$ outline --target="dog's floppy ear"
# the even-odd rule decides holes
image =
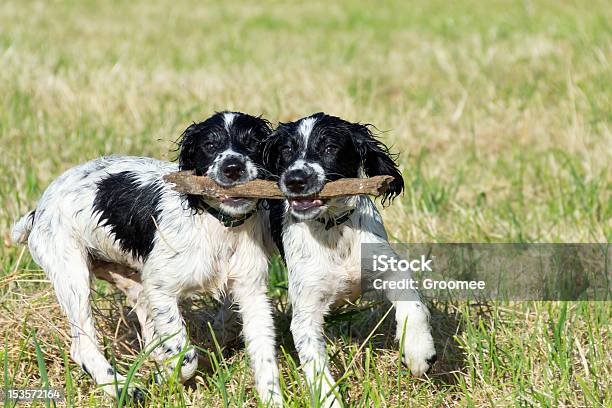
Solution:
[[[361,164],[366,176],[370,177],[380,175],[389,175],[395,178],[390,184],[388,189],[382,196],[382,204],[389,204],[392,200],[403,192],[404,188],[404,181],[396,161],[398,155],[390,153],[388,147],[373,135],[367,125],[357,124],[353,124],[352,129],[352,136],[357,150],[360,156]]]
[[[181,171],[186,170],[195,170],[195,154],[197,134],[200,134],[199,124],[193,123],[184,131],[179,140],[178,145],[179,155],[178,153],[179,168]]]
[[[276,179],[280,176],[279,161],[280,158],[279,145],[283,136],[285,131],[284,124],[281,123],[273,132],[266,137],[263,142],[262,159],[264,167],[269,171],[272,176],[267,179]]]
[[[269,120],[266,119],[261,116],[257,116],[259,117],[256,117],[257,121],[257,125],[255,128],[255,132],[259,135],[263,135],[263,140],[271,135],[272,131],[272,125]]]

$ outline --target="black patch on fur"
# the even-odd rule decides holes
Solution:
[[[115,376],[115,371],[111,366],[109,369],[108,367],[107,374],[110,376]]]
[[[267,203],[269,210],[270,232],[274,242],[282,258],[283,262],[285,262],[284,246],[283,245],[282,234],[283,224],[282,226],[283,219],[283,215],[285,211],[285,206],[284,201],[280,200],[267,200]]]
[[[197,357],[197,353],[194,351],[190,351],[185,353],[182,365],[192,363]]]
[[[139,388],[135,388],[133,392],[132,399],[133,402],[135,406],[140,407],[145,407],[146,405],[146,400],[147,392],[144,390]]]
[[[84,363],[82,366],[82,367],[86,374],[93,378],[93,377],[90,371]]]
[[[130,396],[128,392],[128,396],[136,407],[147,407],[147,401],[148,393],[146,389],[142,389],[137,387],[138,388],[134,388]],[[117,399],[123,394],[123,387],[117,389]]]
[[[103,226],[109,226],[116,239],[119,243],[122,250],[128,252],[133,256],[144,260],[153,249],[156,226],[161,211],[158,207],[161,197],[162,185],[156,182],[145,185],[141,184],[133,172],[126,171],[110,175],[97,183],[97,191],[93,206],[95,212],[100,214],[99,224]]]

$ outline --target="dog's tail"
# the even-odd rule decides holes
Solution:
[[[34,222],[35,210],[32,210],[22,217],[13,225],[11,238],[14,244],[25,244],[27,241],[31,231],[33,227]]]

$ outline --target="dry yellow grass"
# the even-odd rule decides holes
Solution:
[[[611,32],[612,8],[605,2],[422,2],[310,3],[166,2],[81,2],[7,1],[0,3],[0,203],[1,270],[0,279],[2,355],[17,386],[41,385],[31,335],[35,328],[52,385],[65,386],[71,377],[75,406],[106,406],[110,404],[82,373],[64,361],[68,348],[67,327],[44,275],[21,248],[9,247],[9,230],[14,218],[33,206],[47,184],[68,167],[104,154],[130,154],[172,159],[173,142],[187,125],[217,110],[233,109],[262,115],[274,121],[286,121],[321,110],[352,120],[372,123],[384,132],[381,136],[398,151],[407,184],[406,194],[383,212],[393,239],[409,242],[609,242],[612,235]],[[531,303],[481,306],[436,302],[433,317],[441,360],[430,379],[414,380],[398,370],[394,346],[380,336],[357,356],[359,362],[342,386],[351,406],[494,405],[611,406],[610,303],[562,304]],[[224,388],[228,404],[255,403],[245,357],[240,349],[224,353],[227,360],[184,390],[180,385],[153,390],[153,405],[221,404]],[[347,337],[348,327],[338,319],[330,322],[334,369],[341,374],[378,315],[363,310],[357,337]],[[136,344],[129,321],[104,310],[119,310],[112,291],[100,286],[99,317],[113,316],[104,331],[110,342]],[[291,339],[282,335],[282,344],[290,353],[282,358],[287,393],[299,407],[309,399],[293,363]],[[130,361],[128,347],[117,347],[120,361]],[[286,316],[279,312],[279,327],[287,329]],[[274,290],[278,302],[283,304],[283,290]],[[562,343],[555,341],[556,326],[562,335]],[[282,273],[276,270],[274,278],[282,283]]]

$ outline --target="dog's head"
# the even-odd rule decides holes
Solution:
[[[318,113],[289,123],[281,123],[276,130],[265,142],[264,161],[268,169],[279,176],[279,186],[288,199],[290,211],[297,219],[306,220],[320,217],[329,207],[330,203],[312,197],[322,190],[325,183],[343,178],[350,178],[362,176],[390,175],[395,178],[383,196],[383,204],[390,201],[403,191],[404,181],[393,156],[385,145],[373,135],[368,126],[357,123],[351,123],[340,118],[322,113]]]
[[[196,175],[206,175],[223,187],[228,187],[247,182],[265,175],[263,170],[261,142],[270,135],[271,131],[269,124],[265,119],[238,112],[219,112],[202,122],[193,124],[185,130],[179,142],[179,170],[193,170]],[[226,198],[212,204],[219,207],[221,211],[230,215],[239,215],[244,214],[252,210],[256,204],[256,200],[237,198]]]

